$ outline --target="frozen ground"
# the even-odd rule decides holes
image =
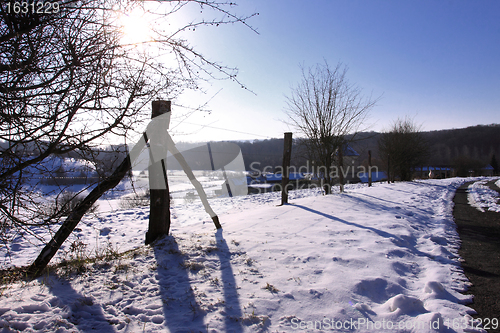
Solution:
[[[4,332],[16,331],[85,332],[268,332],[321,331],[362,332],[387,331],[406,332],[484,332],[472,318],[471,297],[461,294],[468,286],[458,255],[459,241],[452,215],[452,199],[456,188],[469,179],[455,178],[404,183],[348,186],[346,193],[322,196],[316,191],[292,191],[289,205],[279,206],[279,193],[211,199],[212,207],[219,215],[224,230],[217,231],[197,200],[174,199],[172,211],[172,235],[161,240],[154,246],[142,246],[148,220],[148,208],[119,210],[110,203],[111,211],[102,210],[97,216],[84,220],[60,254],[70,255],[70,243],[82,244],[89,253],[112,247],[120,250],[137,249],[120,258],[88,264],[85,273],[69,276],[62,271],[31,281],[0,286],[0,328]],[[3,265],[23,265],[32,261],[39,248],[20,240],[12,245],[10,260],[5,259]],[[498,322],[492,321],[489,327],[498,326]]]

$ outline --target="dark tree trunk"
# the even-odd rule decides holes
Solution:
[[[170,198],[165,161],[167,156],[165,155],[164,159],[155,163],[151,155],[151,164],[148,169],[150,190],[150,212],[148,229],[146,236],[145,244],[148,245],[161,236],[169,234],[170,222]],[[166,113],[171,112],[171,101],[152,101],[152,119]],[[168,127],[163,129],[157,129],[165,132],[156,133],[159,142],[150,142],[150,145],[160,144],[165,145]]]
[[[130,155],[127,156],[113,173],[112,175],[97,185],[85,198],[82,202],[77,205],[47,245],[46,245],[37,258],[29,268],[27,272],[31,275],[36,276],[40,275],[50,261],[59,249],[63,243],[73,231],[84,215],[97,200],[108,190],[114,187],[123,179],[130,169],[131,165]],[[137,144],[133,149],[139,148]]]

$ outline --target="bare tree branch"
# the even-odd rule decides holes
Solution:
[[[107,175],[102,169],[102,143],[110,138],[126,140],[130,132],[141,132],[141,125],[149,120],[150,113],[143,107],[162,95],[173,99],[186,89],[197,89],[200,80],[217,79],[230,79],[245,87],[236,77],[237,70],[212,61],[185,41],[185,32],[202,27],[239,23],[255,31],[246,21],[256,14],[241,16],[236,14],[234,2],[208,0],[152,1],[110,0],[58,0],[59,9],[48,13],[17,12],[9,11],[5,2],[0,3],[0,237],[4,241],[18,231],[24,233],[27,226],[38,225],[43,226],[60,223],[62,206],[56,202],[68,187],[57,183],[59,192],[49,196],[43,194],[41,188],[48,179],[56,181],[59,165],[49,163],[56,153],[61,156],[79,156],[93,163],[99,179]],[[146,15],[153,17],[151,39],[136,43],[126,43],[119,17],[137,8],[142,8]],[[201,7],[203,14],[168,31],[162,31],[174,17],[193,6]],[[45,178],[38,181],[32,176],[42,170]],[[49,198],[56,210],[48,203]],[[26,0],[33,4],[37,0]]]

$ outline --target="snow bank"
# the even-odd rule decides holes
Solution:
[[[492,180],[490,179],[485,179],[472,183],[468,188],[468,200],[469,204],[484,213],[485,209],[489,211],[500,212],[500,205],[498,204],[499,196],[498,192],[491,189],[484,184]],[[500,180],[496,182],[497,187]]]

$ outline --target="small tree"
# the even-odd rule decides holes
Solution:
[[[398,118],[393,124],[390,130],[382,134],[379,140],[379,154],[383,161],[385,159],[390,167],[388,174],[389,181],[398,178],[403,181],[407,181],[412,179],[412,174],[416,167],[420,166],[425,162],[429,155],[429,146],[420,132],[420,126],[418,126],[409,118],[402,119]]]
[[[377,100],[362,97],[360,88],[349,83],[346,76],[347,68],[340,63],[332,70],[326,62],[307,69],[302,68],[302,80],[292,91],[287,100],[287,107],[285,111],[289,120],[288,124],[295,128],[303,136],[302,145],[306,150],[309,158],[321,171],[325,193],[330,194],[333,177],[332,165],[335,161],[340,170],[343,165],[339,152],[351,141],[355,139],[355,134],[359,132],[367,117],[369,111],[375,104]],[[347,139],[347,134],[354,134]]]

